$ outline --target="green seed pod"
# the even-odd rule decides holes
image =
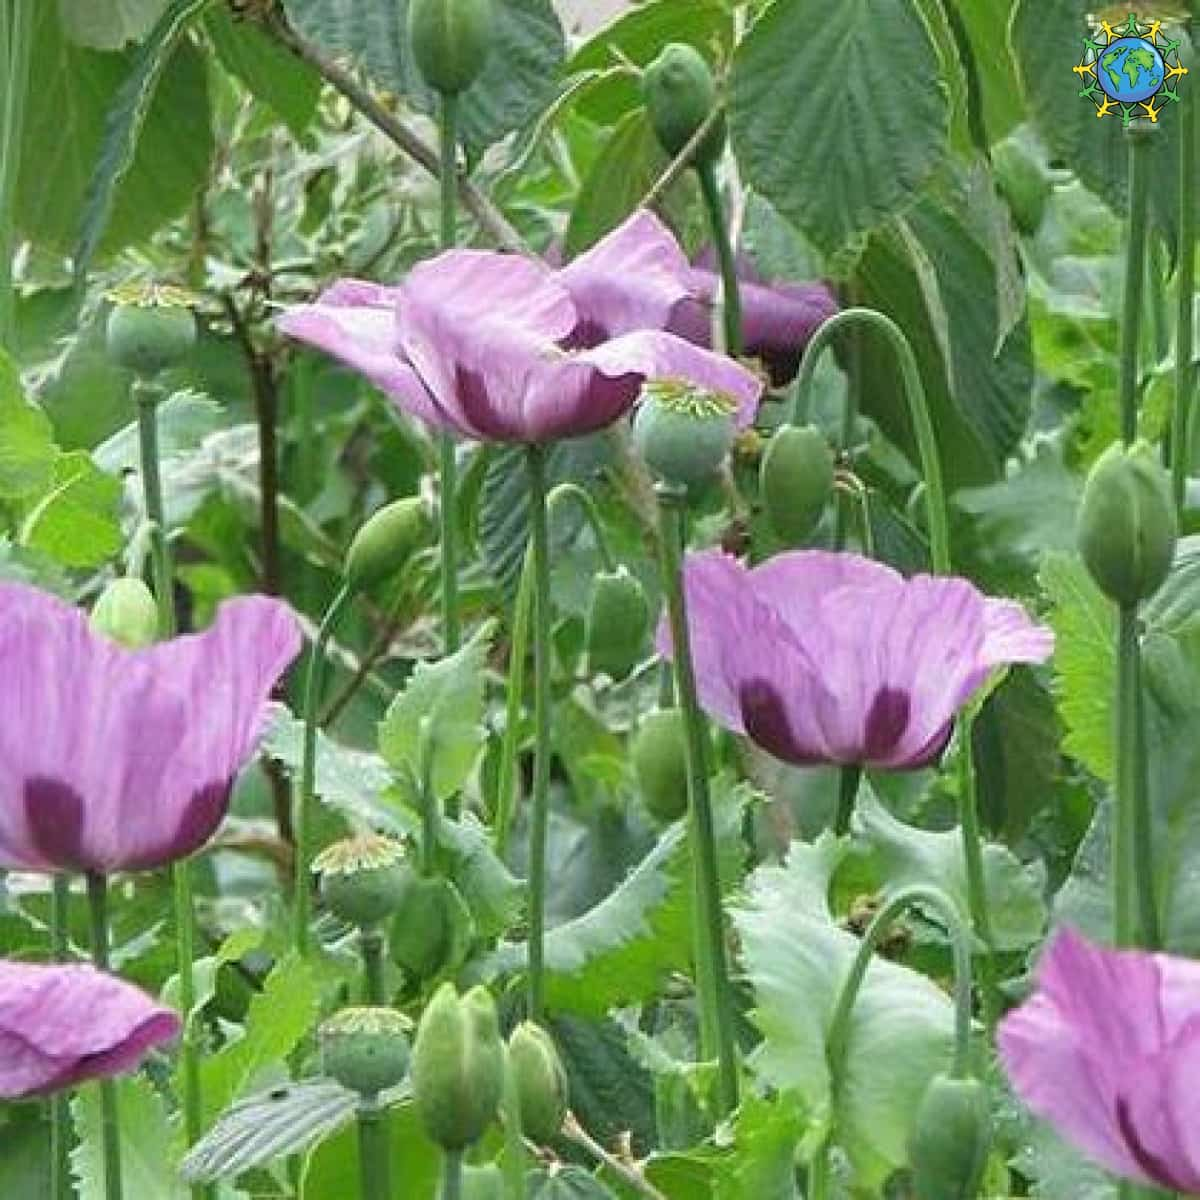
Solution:
[[[719,102],[714,77],[706,60],[692,45],[671,42],[644,70],[642,85],[647,111],[656,136],[668,155],[675,157],[682,151]],[[726,136],[726,121],[723,113],[716,120],[695,151],[691,164],[699,166],[714,163],[723,149]]]
[[[457,887],[450,881],[440,877],[423,877],[410,866],[403,866],[399,900],[390,931],[389,943],[392,959],[408,973],[420,981],[430,980],[442,972],[453,968],[464,958],[473,934],[473,922],[470,912]]]
[[[649,627],[650,614],[647,598],[639,581],[622,565],[613,572],[600,572],[596,577],[587,619],[587,650],[592,671],[603,671],[616,680],[624,679],[640,659]]]
[[[412,1023],[397,1010],[383,1007],[350,1007],[338,1011],[320,1027],[319,1038],[323,1071],[339,1082],[367,1098],[372,1098],[385,1089],[395,1086],[403,1079],[409,1064],[408,1034]]]
[[[408,497],[388,504],[380,508],[358,529],[347,551],[343,571],[344,581],[351,591],[366,590],[394,575],[404,564],[413,552],[428,540],[432,526],[427,506],[418,497]]]
[[[146,647],[154,643],[158,635],[158,611],[154,597],[144,582],[134,577],[120,577],[110,582],[104,589],[94,605],[90,617],[90,628],[131,649]]]
[[[1022,234],[1033,235],[1041,225],[1052,190],[1052,186],[1042,167],[1013,140],[1005,140],[992,148],[992,159],[994,172],[999,191],[1008,205],[1015,225]]]
[[[829,445],[818,429],[809,425],[804,427],[786,426],[777,431],[769,443],[760,467],[760,486],[762,499],[772,529],[787,545],[799,545],[805,542],[817,526],[833,493],[834,483],[834,459]]]
[[[655,476],[667,483],[687,487],[699,485],[712,477],[726,458],[736,435],[734,420],[736,406],[728,397],[700,390],[682,382],[661,380],[646,383],[633,423],[633,444]]]
[[[429,86],[443,94],[456,95],[470,86],[482,71],[494,37],[492,0],[411,0],[408,11],[408,32],[414,58],[421,75]]]
[[[190,308],[191,298],[186,292],[169,287],[135,285],[116,289],[108,295],[114,303],[106,324],[106,343],[108,355],[116,364],[148,378],[182,362],[192,350],[196,339],[195,320]]]
[[[629,749],[638,789],[649,812],[658,820],[665,823],[679,819],[687,810],[688,802],[686,733],[681,710],[675,707],[650,711],[643,717]]]
[[[933,1078],[919,1103],[909,1144],[909,1155],[916,1198],[920,1200],[976,1200],[985,1170],[992,1136],[990,1106],[987,1088],[979,1079],[957,1079],[939,1074]]]
[[[313,870],[318,876],[321,896],[327,906],[339,919],[361,928],[371,927],[397,911],[404,897],[405,884],[404,850],[401,844],[387,837],[371,834],[342,840],[327,847],[313,862]]]
[[[522,1132],[537,1143],[548,1143],[559,1134],[568,1110],[569,1092],[568,1078],[552,1038],[544,1029],[529,1021],[519,1024],[510,1037],[508,1046],[509,1066],[514,1078],[519,1102]]]
[[[438,989],[422,1014],[413,1049],[412,1086],[416,1110],[429,1136],[445,1150],[459,1152],[478,1140],[497,1114],[503,1091],[505,1058],[494,1000],[486,989],[477,985],[460,998],[453,984],[447,981]]]
[[[1094,581],[1107,596],[1119,604],[1132,605],[1153,595],[1167,578],[1174,554],[1178,529],[1169,478],[1154,449],[1141,440],[1128,449],[1120,444],[1111,445],[1092,467],[1084,487],[1078,516],[1077,537],[1079,551]]]

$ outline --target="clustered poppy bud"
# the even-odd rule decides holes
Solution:
[[[1118,443],[1109,447],[1094,464],[1085,483],[1078,517],[1077,536],[1079,551],[1094,581],[1109,598],[1122,605],[1133,605],[1152,596],[1166,580],[1173,559],[1178,529],[1169,478],[1154,449],[1142,440],[1129,447]]]
[[[412,1066],[412,1087],[416,1110],[429,1137],[446,1151],[461,1151],[478,1140],[498,1113],[504,1085],[505,1049],[500,1036],[496,1006],[489,992],[479,985],[460,996],[452,983],[446,982],[437,990],[421,1016],[414,1044]]]
[[[525,1136],[539,1143],[545,1143],[558,1136],[568,1111],[569,1084],[566,1072],[551,1036],[542,1027],[528,1021],[519,1024],[510,1037],[508,1047],[508,1061],[516,1086],[522,1130]]]
[[[651,711],[643,717],[630,747],[630,755],[639,792],[650,814],[662,822],[675,821],[687,811],[688,789],[686,736],[681,710],[676,707]]]
[[[978,1079],[953,1077],[940,1073],[931,1080],[918,1106],[909,1148],[915,1194],[918,1200],[973,1200],[978,1194],[988,1157],[992,1135],[989,1097],[986,1086]]]
[[[375,512],[358,530],[351,542],[346,555],[343,574],[346,585],[353,591],[366,590],[394,575],[404,564],[413,552],[428,540],[432,525],[427,507],[419,497],[407,497],[385,505]]]
[[[671,43],[646,67],[643,77],[643,90],[650,122],[660,143],[670,156],[680,154],[718,104],[717,87],[707,60],[693,46],[683,43]],[[715,162],[723,149],[726,135],[725,119],[723,113],[715,121],[694,152],[692,165],[703,166]]]
[[[112,580],[103,590],[92,610],[90,617],[91,628],[130,649],[142,648],[155,643],[158,633],[158,612],[154,597],[147,586],[140,578],[126,576]]]
[[[390,929],[389,946],[393,960],[411,976],[422,981],[431,979],[462,960],[473,934],[473,924],[470,912],[458,888],[449,880],[435,876],[422,876],[410,866],[404,866],[395,917]]]
[[[179,288],[130,286],[116,289],[109,296],[114,302],[106,326],[106,344],[109,357],[117,364],[145,378],[153,377],[163,370],[181,363],[192,350],[196,337],[195,320],[190,307],[191,297]]]
[[[385,1007],[350,1007],[338,1011],[320,1026],[319,1037],[323,1070],[334,1079],[368,1099],[373,1099],[380,1092],[401,1082],[408,1068],[410,1054],[408,1039],[411,1022],[399,1011]]]
[[[686,487],[698,485],[713,476],[727,456],[736,434],[734,419],[737,406],[727,396],[697,388],[682,381],[659,380],[647,382],[643,387],[642,398],[633,422],[633,443],[655,476],[667,483]]]
[[[408,11],[408,29],[411,48],[418,69],[427,84],[444,95],[456,95],[467,89],[481,73],[493,41],[492,0],[411,0]]]
[[[606,673],[616,680],[624,679],[640,659],[649,625],[650,614],[646,595],[639,581],[622,565],[612,572],[600,572],[596,577],[587,619],[587,648],[591,669]]]
[[[394,913],[402,901],[405,888],[404,848],[393,839],[373,834],[335,841],[313,860],[313,870],[318,876],[321,896],[329,910],[341,920],[361,928],[371,927]]]
[[[834,488],[834,461],[828,442],[816,427],[810,425],[802,427],[788,426],[777,431],[769,443],[760,468],[761,495],[768,519],[774,532],[788,545],[799,545],[809,537],[821,519]]]

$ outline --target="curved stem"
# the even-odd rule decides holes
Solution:
[[[441,432],[439,440],[440,528],[441,554],[441,600],[444,652],[448,654],[460,648],[461,630],[458,603],[458,567],[456,513],[457,471],[454,440],[449,433]],[[458,98],[445,93],[441,98],[441,117],[439,126],[440,233],[439,242],[443,250],[454,248],[457,238],[457,187],[458,183],[457,150]]]
[[[842,426],[840,436],[840,450],[848,464],[850,451],[861,406],[862,378],[862,329],[857,327],[849,333],[849,341],[846,398],[842,414]],[[836,506],[834,540],[835,550],[844,548],[849,520],[849,511],[855,497],[840,495]],[[847,298],[852,306],[857,302],[857,288],[851,284]],[[865,488],[861,493],[862,504],[866,507]],[[868,557],[872,556],[871,550],[864,550]]]
[[[972,926],[983,946],[981,1001],[986,1026],[990,1032],[994,1030],[1000,1012],[1001,1000],[997,989],[994,934],[991,924],[978,815],[977,783],[973,758],[972,717],[964,713],[959,720],[959,818],[967,887],[968,902]]]
[[[392,1193],[390,1181],[391,1150],[388,1114],[387,1109],[377,1101],[364,1100],[358,1106],[357,1119],[361,1198],[365,1200],[390,1200]]]
[[[791,422],[802,425],[814,373],[821,354],[841,330],[857,326],[871,328],[882,334],[895,351],[900,368],[906,403],[915,434],[928,500],[931,564],[935,574],[949,574],[951,569],[947,502],[936,441],[925,392],[916,358],[911,346],[899,326],[884,314],[872,309],[857,307],[844,310],[823,323],[806,348],[797,377],[793,396]]]
[[[70,1181],[69,1158],[71,1131],[68,1094],[64,1091],[55,1093],[51,1100],[51,1200],[69,1200],[72,1193]],[[51,913],[51,949],[53,960],[59,964],[68,960],[70,878],[66,874],[56,873],[52,880]]]
[[[1145,282],[1147,225],[1152,165],[1148,160],[1151,131],[1135,123],[1127,131],[1130,187],[1130,205],[1126,236],[1126,254],[1122,306],[1119,388],[1121,437],[1128,444],[1137,437],[1138,356]]]
[[[594,498],[586,489],[574,483],[566,482],[555,485],[548,493],[546,502],[548,513],[553,513],[560,503],[570,500],[576,503],[591,529],[604,570],[610,573],[616,569],[616,560],[611,551],[610,544]]]
[[[442,1179],[441,1200],[462,1200],[463,1192],[463,1152],[458,1150],[444,1150]]]
[[[837,808],[835,818],[834,831],[839,837],[845,835],[848,831],[862,775],[862,767],[856,764],[848,764],[839,767],[839,783]]]
[[[100,1080],[102,1135],[106,1200],[123,1200],[118,1096],[115,1082],[111,1077]],[[107,970],[109,963],[109,936],[107,906],[107,881],[103,875],[89,872],[86,879],[93,963],[98,969]]]
[[[544,952],[546,885],[546,851],[549,798],[550,754],[550,575],[544,446],[531,445],[527,451],[533,571],[534,715],[535,752],[532,807],[530,816],[529,881],[530,910],[529,939],[528,1017],[541,1023],[544,1013]]]
[[[1177,510],[1182,513],[1191,461],[1190,429],[1194,386],[1193,356],[1194,352],[1195,260],[1197,249],[1197,231],[1195,190],[1197,174],[1197,139],[1200,123],[1197,119],[1197,99],[1193,89],[1183,96],[1180,126],[1180,221],[1177,280],[1178,301],[1175,346],[1176,355],[1171,443],[1173,492]],[[1200,31],[1200,23],[1192,22],[1193,32]]]
[[[725,221],[721,195],[714,164],[710,161],[695,165],[718,262],[721,278],[721,308],[723,344],[720,348],[725,353],[735,357],[741,353],[743,344],[741,303],[735,256]]]
[[[363,964],[365,1004],[372,1006],[383,1007],[387,1005],[383,960],[384,936],[380,929],[374,927],[362,929],[360,933],[360,952]]]
[[[738,1102],[739,1083],[721,899],[714,818],[708,784],[708,738],[698,701],[692,661],[686,603],[681,570],[682,525],[686,514],[686,490],[659,483],[656,487],[659,500],[663,586],[666,594],[672,642],[675,685],[686,733],[688,788],[697,909],[693,919],[695,935],[700,943],[697,955],[699,1001],[716,1034],[719,1110],[722,1117],[733,1111]]]
[[[311,651],[304,688],[302,718],[304,723],[302,765],[294,825],[296,834],[294,886],[294,913],[293,936],[297,952],[302,957],[307,955],[310,947],[311,897],[311,868],[318,714],[327,648],[337,621],[351,598],[350,591],[344,584],[335,595],[324,615]]]

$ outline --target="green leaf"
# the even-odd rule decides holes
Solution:
[[[568,1165],[557,1165],[547,1170],[536,1170],[529,1173],[528,1180],[528,1196],[537,1200],[616,1200],[615,1194],[599,1180],[581,1167]]]
[[[188,1194],[178,1174],[178,1164],[183,1151],[182,1131],[169,1121],[164,1101],[145,1077],[135,1074],[115,1081],[120,1117],[119,1134],[124,1194],[142,1200],[186,1200]],[[102,1123],[99,1085],[81,1088],[71,1103],[71,1112],[79,1141],[71,1156],[71,1164],[77,1187],[78,1200],[106,1200]]]
[[[745,971],[754,993],[753,1018],[765,1038],[751,1060],[760,1081],[768,1087],[796,1091],[819,1119],[831,1121],[835,1141],[844,1148],[854,1170],[856,1185],[871,1194],[880,1189],[887,1176],[905,1163],[912,1116],[932,1074],[947,1068],[952,1054],[952,1007],[947,997],[927,978],[898,964],[877,958],[870,965],[851,1017],[844,1069],[835,1099],[832,1089],[825,1041],[840,986],[858,948],[858,939],[835,924],[827,899],[831,878],[847,848],[828,832],[813,844],[793,843],[784,867],[760,867],[748,881],[745,904],[734,910],[734,922],[741,939]]]
[[[821,0],[775,0],[754,25],[734,54],[729,115],[733,142],[745,179],[826,252],[832,252],[906,208],[946,155],[950,108],[941,80],[944,69],[929,31],[915,6],[883,0],[845,0],[833,7]]]
[[[1016,66],[1009,49],[1007,38],[1008,26],[1015,0],[981,4],[968,0],[951,0],[951,5],[957,12],[968,37],[971,63],[982,99],[982,117],[989,141],[993,143],[1001,139],[1025,118]]]
[[[75,43],[98,50],[121,50],[127,43],[140,41],[152,28],[167,6],[170,0],[56,0],[65,34]]]
[[[27,512],[22,525],[21,540],[24,545],[40,550],[67,567],[92,568],[102,565],[120,550],[123,542],[119,518],[122,489],[120,480],[99,470],[85,451],[74,451],[59,455],[54,463],[49,485],[44,494],[27,502]]]
[[[191,453],[199,448],[205,437],[221,428],[225,410],[220,404],[204,394],[190,390],[183,390],[172,394],[156,408],[160,460],[163,464],[169,459]],[[141,462],[137,422],[131,422],[108,437],[93,452],[93,459],[100,469],[115,475],[128,471],[140,471]]]
[[[44,490],[50,482],[58,451],[54,444],[51,423],[41,408],[26,398],[16,366],[0,348],[0,499],[15,499]]]
[[[892,816],[869,790],[864,790],[857,801],[855,818],[858,831],[871,851],[872,864],[884,882],[885,896],[916,884],[929,884],[940,888],[955,903],[964,922],[969,920],[969,903],[965,861],[960,831],[928,832],[903,823]],[[1046,926],[1043,873],[1023,865],[1008,848],[988,841],[983,846],[984,875],[996,949],[1003,951],[1024,950],[1039,940]],[[939,919],[937,913],[930,914],[935,923]]]
[[[469,813],[459,821],[443,820],[439,826],[439,845],[450,857],[449,876],[458,887],[471,912],[481,937],[492,938],[502,934],[518,920],[524,908],[526,885],[512,874],[493,850],[489,831]]]
[[[385,760],[419,786],[424,770],[426,753],[429,757],[431,787],[440,801],[449,798],[466,783],[487,737],[483,725],[485,671],[494,622],[488,622],[457,652],[432,664],[421,663],[388,709],[379,727],[379,748]]]

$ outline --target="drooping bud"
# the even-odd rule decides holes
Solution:
[[[1164,582],[1172,564],[1178,529],[1169,478],[1152,446],[1140,441],[1127,448],[1120,443],[1110,446],[1094,464],[1085,483],[1078,516],[1077,535],[1079,551],[1094,581],[1109,598],[1123,605],[1133,605],[1152,596]]]
[[[543,1028],[529,1021],[519,1024],[510,1037],[508,1048],[509,1067],[515,1079],[522,1129],[525,1136],[539,1143],[546,1143],[558,1136],[567,1113],[569,1098],[569,1081],[553,1040]]]
[[[660,380],[646,382],[633,423],[633,443],[655,476],[667,483],[686,487],[700,484],[714,475],[728,454],[736,433],[734,421],[737,406],[729,397],[697,388],[683,381]]]
[[[411,0],[408,11],[408,34],[415,62],[426,83],[442,94],[456,95],[467,89],[481,73],[490,50],[494,34],[492,0]]]
[[[650,121],[658,140],[668,155],[674,157],[681,152],[718,104],[717,88],[711,69],[705,59],[693,46],[683,43],[669,43],[645,69],[643,77],[643,92]],[[725,116],[720,114],[697,148],[691,161],[695,166],[715,162],[723,149],[726,135]]]
[[[392,959],[410,975],[420,981],[430,980],[461,962],[467,951],[473,934],[473,920],[459,889],[449,879],[422,876],[410,866],[405,866],[396,913],[390,928],[389,945]]]
[[[366,590],[394,575],[415,551],[429,539],[432,525],[427,507],[419,497],[409,497],[389,503],[377,510],[358,530],[351,542],[346,555],[343,574],[346,585],[353,591]]]
[[[401,1082],[408,1068],[410,1055],[408,1037],[412,1024],[399,1010],[383,1007],[351,1007],[340,1010],[320,1026],[319,1039],[323,1070],[334,1079],[368,1099],[372,1099],[380,1092]]]
[[[799,545],[806,541],[820,521],[834,489],[834,460],[829,445],[819,430],[810,425],[805,427],[786,426],[777,431],[770,441],[760,467],[761,496],[772,529],[788,545]]]
[[[196,324],[191,308],[192,299],[188,293],[172,287],[135,285],[116,289],[109,293],[113,306],[106,325],[106,344],[109,357],[117,364],[145,378],[153,377],[165,369],[180,364],[191,351],[196,339]]]
[[[147,585],[139,578],[126,576],[112,580],[103,590],[91,611],[90,622],[92,629],[131,649],[146,647],[154,643],[158,634],[158,612],[155,600]]]
[[[413,1049],[412,1086],[416,1110],[429,1136],[445,1150],[460,1151],[477,1141],[497,1114],[503,1091],[505,1060],[495,1004],[489,992],[479,985],[460,997],[452,983],[446,982],[437,990],[421,1017]]]
[[[613,572],[600,572],[596,577],[587,619],[587,647],[590,667],[596,671],[603,671],[616,680],[624,679],[641,658],[649,625],[650,614],[646,595],[639,581],[622,565]]]
[[[987,1088],[980,1080],[972,1078],[957,1079],[943,1074],[932,1078],[918,1106],[909,1147],[915,1194],[918,1200],[976,1200],[988,1158],[992,1134],[990,1106]]]
[[[630,748],[630,755],[639,792],[650,814],[664,823],[676,820],[687,811],[688,801],[687,755],[686,734],[681,710],[676,708],[652,710],[642,718]]]
[[[398,841],[379,835],[369,834],[341,840],[330,845],[313,860],[313,870],[318,876],[321,896],[327,906],[339,919],[361,928],[371,927],[396,912],[403,898],[405,887],[404,848]]]

